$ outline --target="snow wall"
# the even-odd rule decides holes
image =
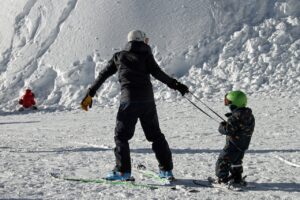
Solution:
[[[0,91],[1,111],[12,111],[18,107],[18,100],[26,88],[31,88],[36,95],[39,107],[61,109],[72,109],[77,108],[88,87],[93,82],[99,71],[103,68],[114,52],[121,50],[126,42],[127,33],[133,29],[140,29],[146,32],[150,39],[150,43],[156,60],[167,73],[177,78],[189,86],[190,90],[200,97],[209,100],[223,97],[226,92],[233,89],[241,89],[254,96],[287,96],[300,94],[300,0],[168,0],[160,1],[138,0],[33,0],[22,1],[14,0],[2,0],[0,10]],[[94,102],[99,105],[113,105],[118,102],[119,94],[119,87],[116,76],[112,76],[99,90]],[[179,94],[171,90],[161,83],[153,80],[156,99],[162,101],[173,101],[181,98]]]

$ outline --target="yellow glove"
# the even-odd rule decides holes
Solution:
[[[86,111],[88,111],[88,107],[91,108],[92,106],[92,97],[88,95],[82,100],[81,104],[81,108]]]

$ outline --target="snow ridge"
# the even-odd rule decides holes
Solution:
[[[29,0],[25,5],[22,12],[15,18],[14,32],[12,36],[11,43],[10,47],[2,54],[3,58],[3,59],[0,63],[0,73],[5,71],[7,69],[7,65],[8,65],[11,59],[13,48],[14,40],[15,36],[20,34],[21,31],[20,30],[24,23],[26,17],[27,17],[31,10],[34,6],[37,1],[38,0]]]
[[[45,54],[45,53],[55,41],[58,35],[59,35],[60,29],[65,20],[69,17],[70,14],[76,6],[77,2],[77,0],[69,0],[69,3],[68,1],[67,6],[63,11],[61,15],[55,28],[51,32],[47,39],[41,44],[41,47],[36,56],[36,59],[39,58]]]

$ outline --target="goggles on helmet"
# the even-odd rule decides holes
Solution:
[[[227,98],[228,92],[226,95],[225,93],[224,100],[224,105],[227,106],[231,104],[232,102],[229,100]]]

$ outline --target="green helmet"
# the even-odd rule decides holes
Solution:
[[[237,108],[246,107],[247,103],[247,97],[245,93],[241,91],[232,91],[228,93],[225,96],[225,101],[226,102],[227,99],[227,104],[226,103],[224,104],[227,105],[233,105],[239,107]]]

